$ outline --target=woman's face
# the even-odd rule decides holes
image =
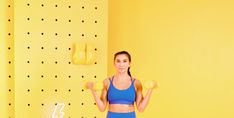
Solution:
[[[130,63],[128,58],[126,54],[119,54],[121,55],[117,55],[114,62],[114,65],[116,69],[116,71],[122,73],[127,72],[129,67],[130,67]]]

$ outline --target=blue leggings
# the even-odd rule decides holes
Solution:
[[[121,113],[111,112],[109,110],[106,118],[136,118],[136,115],[134,111],[132,112],[125,113]]]

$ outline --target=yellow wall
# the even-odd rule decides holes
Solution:
[[[234,60],[234,21],[234,11],[233,6],[234,2],[230,0],[204,0],[200,1],[196,0],[133,0],[109,0],[109,15],[108,66],[108,75],[110,76],[115,72],[113,66],[113,56],[115,52],[122,50],[126,50],[130,52],[132,57],[132,66],[131,71],[134,76],[143,81],[153,79],[159,82],[160,88],[155,91],[148,107],[144,113],[137,113],[138,118],[222,118],[233,118],[234,100]]]

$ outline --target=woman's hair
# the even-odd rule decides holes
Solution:
[[[130,54],[126,51],[122,51],[115,53],[114,57],[114,61],[118,55],[123,54],[127,55],[127,56],[129,60],[129,62],[131,62],[131,58]],[[128,70],[128,74],[131,78],[130,68],[129,66]]]

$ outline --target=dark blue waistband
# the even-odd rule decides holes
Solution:
[[[136,114],[135,111],[131,112],[123,112],[125,113],[119,112],[114,112],[108,111],[107,117],[105,118],[136,118]]]
[[[108,111],[108,113],[112,113],[123,114],[130,114],[135,113],[135,111],[129,112],[116,112]]]

